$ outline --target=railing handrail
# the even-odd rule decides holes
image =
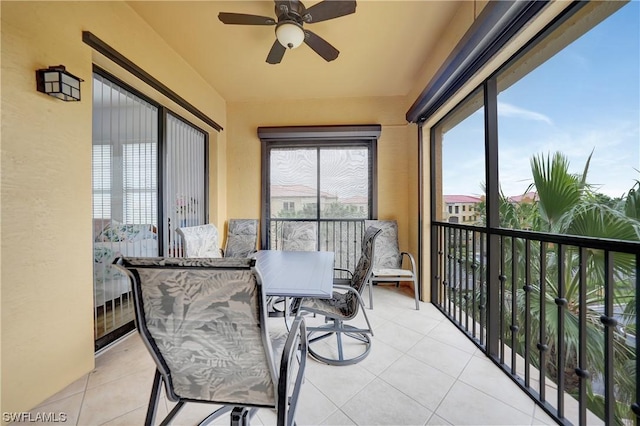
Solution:
[[[636,241],[621,240],[604,238],[589,237],[565,234],[556,234],[538,231],[520,230],[504,228],[491,228],[483,226],[464,225],[445,222],[431,222],[434,226],[480,232],[488,234],[495,234],[510,237],[520,238],[542,242],[546,242],[579,247],[587,247],[592,249],[603,250],[635,254],[640,252],[640,242]]]

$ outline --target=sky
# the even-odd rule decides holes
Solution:
[[[589,154],[593,153],[586,180],[600,192],[616,198],[625,194],[640,177],[640,1],[635,0],[629,3],[517,82],[499,94],[498,101],[499,143],[499,178],[503,193],[508,196],[522,194],[532,182],[530,160],[533,155],[547,155],[560,151],[569,158],[571,172],[582,173]],[[443,185],[445,194],[482,195],[484,181],[483,114],[480,109],[444,135],[443,154]]]

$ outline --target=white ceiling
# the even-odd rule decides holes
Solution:
[[[449,23],[460,5],[459,1],[391,1],[359,0],[355,14],[304,26],[330,43],[340,51],[338,58],[331,62],[326,62],[306,45],[286,52],[281,64],[271,65],[264,61],[275,39],[274,26],[223,25],[216,16],[222,11],[275,17],[273,1],[133,1],[127,2],[152,28],[228,101],[381,96],[404,96],[409,92],[419,70],[438,41],[438,37]],[[318,1],[307,0],[304,4],[308,8]]]

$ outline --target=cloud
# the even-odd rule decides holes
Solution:
[[[534,111],[530,111],[507,103],[502,102],[498,102],[498,114],[507,117],[513,117],[537,121],[541,121],[551,125],[553,124],[551,119],[547,116],[543,114]]]

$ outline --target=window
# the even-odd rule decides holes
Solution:
[[[278,249],[282,239],[282,223],[294,221],[317,221],[319,249],[336,251],[336,265],[341,252],[355,253],[352,242],[361,243],[363,220],[376,218],[376,187],[375,166],[376,144],[380,131],[380,125],[359,126],[296,127],[276,128],[259,128],[258,133],[262,141],[263,180],[262,185],[263,197],[262,248]],[[348,251],[346,244],[350,244]]]
[[[436,192],[438,202],[449,203],[456,203],[449,206],[449,213],[459,214],[461,203],[464,211],[465,207],[464,203],[472,203],[479,202],[484,190],[485,172],[485,154],[483,96],[483,90],[479,88],[434,127],[432,146],[437,151],[441,152],[441,163],[436,166],[441,169],[436,174],[435,186],[442,189]],[[437,221],[445,219],[436,216]],[[449,223],[455,223],[449,218]]]
[[[614,207],[637,184],[640,165],[640,65],[639,2],[631,2],[627,5],[615,4],[595,13],[588,19],[582,19],[579,11],[573,22],[563,25],[566,30],[555,34],[553,43],[542,43],[507,66],[497,77],[498,98],[499,174],[501,191],[511,204],[510,215],[503,214],[500,221],[503,227],[549,231],[552,227],[536,214],[535,203],[552,203],[551,198],[566,197],[558,192],[570,188],[557,188],[554,195],[551,187],[538,190],[533,186],[534,176],[542,174],[549,160],[556,173],[562,173],[570,181],[572,175],[584,175],[588,196],[605,206]],[[574,192],[577,198],[580,191],[576,183]]]

